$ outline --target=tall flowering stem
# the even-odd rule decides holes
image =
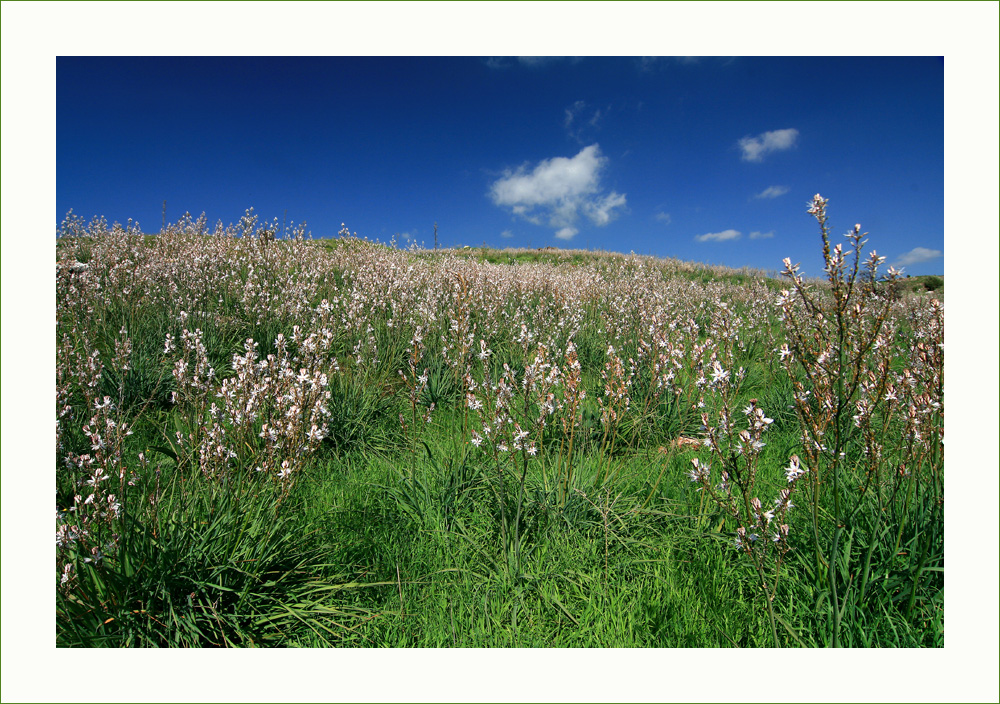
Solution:
[[[714,457],[708,464],[694,457],[689,477],[736,525],[735,547],[749,558],[755,570],[758,585],[768,611],[774,644],[779,647],[773,603],[784,558],[790,548],[788,514],[794,506],[790,500],[798,481],[807,473],[797,456],[792,456],[786,472],[787,486],[779,491],[771,507],[766,508],[759,498],[758,475],[761,453],[766,445],[764,437],[773,422],[752,398],[742,412],[746,422],[742,424],[731,410],[729,375],[716,360],[713,364],[713,381],[710,388],[722,397],[722,401],[714,419],[707,411],[701,415],[706,430],[705,447]],[[713,476],[713,466],[718,468],[718,477]]]
[[[560,506],[565,506],[570,490],[573,474],[573,454],[575,433],[581,422],[582,404],[586,396],[586,390],[582,381],[582,369],[575,344],[571,339],[567,345],[564,355],[564,368],[563,383],[564,391],[561,407],[560,421],[562,433],[556,465],[555,478],[557,498]]]
[[[921,419],[942,409],[935,373],[928,375],[929,389],[910,382],[911,370],[899,371],[899,363],[896,340],[902,333],[893,325],[891,288],[900,274],[890,266],[883,282],[879,282],[878,267],[885,260],[873,251],[865,260],[861,255],[866,235],[857,224],[846,234],[847,244],[832,244],[827,214],[827,200],[816,194],[807,210],[820,225],[826,285],[819,287],[807,283],[796,264],[785,258],[783,272],[793,289],[782,291],[777,303],[783,323],[785,339],[778,353],[793,387],[794,402],[801,430],[802,454],[811,471],[809,476],[814,562],[817,586],[828,592],[833,612],[833,645],[839,645],[842,592],[851,585],[842,584],[836,568],[842,557],[844,531],[857,529],[857,518],[869,499],[877,502],[876,521],[881,521],[887,497],[898,495],[893,486],[898,471],[886,471],[891,461],[902,467],[925,447],[938,446],[917,441]],[[941,361],[936,348],[925,369]],[[823,527],[824,515],[829,515],[832,527]],[[928,359],[929,345],[918,346]],[[910,439],[893,443],[891,437]],[[915,419],[908,427],[906,418]]]

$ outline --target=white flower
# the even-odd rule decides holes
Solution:
[[[797,455],[792,455],[790,459],[790,464],[785,470],[788,483],[794,482],[808,471],[800,466],[800,461]]]
[[[692,482],[698,482],[702,483],[707,482],[710,478],[710,465],[702,465],[697,457],[691,460],[693,468],[688,474]]]

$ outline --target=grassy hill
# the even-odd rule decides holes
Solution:
[[[69,646],[653,647],[943,646],[943,351],[943,305],[917,289],[944,290],[931,276],[903,280],[898,297],[859,281],[845,300],[835,296],[843,280],[820,282],[635,255],[552,249],[401,250],[355,238],[268,240],[251,217],[214,233],[188,218],[152,237],[128,228],[76,221],[57,245],[57,644]]]

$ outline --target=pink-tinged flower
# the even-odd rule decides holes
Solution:
[[[478,357],[481,360],[485,360],[489,358],[492,354],[492,350],[487,347],[485,340],[480,339],[480,345],[481,351],[479,352]]]
[[[292,474],[292,470],[289,464],[288,460],[284,460],[281,465],[281,469],[278,473],[278,477],[283,480],[287,479]]]
[[[807,211],[807,213],[814,215],[820,215],[825,211],[825,207],[828,202],[828,199],[823,199],[820,194],[817,193],[813,198]]]
[[[792,455],[790,459],[790,464],[785,470],[787,481],[790,483],[795,481],[805,474],[807,470],[801,467],[799,457],[796,455]]]
[[[783,489],[778,492],[778,497],[774,501],[774,506],[777,511],[788,511],[796,507],[791,501],[792,491],[791,489]]]
[[[698,458],[693,458],[691,461],[693,466],[692,470],[687,474],[693,482],[706,483],[710,480],[710,475],[711,465],[702,465]]]

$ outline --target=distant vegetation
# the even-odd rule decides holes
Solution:
[[[943,402],[943,278],[884,276],[877,260],[847,257],[829,241],[825,202],[817,196],[810,209],[823,234],[827,279],[806,281],[788,260],[780,277],[646,256],[554,249],[398,250],[349,235],[311,242],[298,227],[281,236],[249,211],[235,226],[214,228],[187,216],[151,237],[132,227],[66,217],[57,247],[56,643],[61,646],[674,647],[781,646],[939,647],[944,645]]]

